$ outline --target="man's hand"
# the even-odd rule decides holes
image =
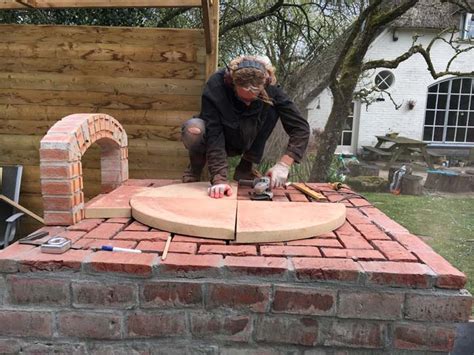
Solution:
[[[212,198],[221,198],[225,196],[223,195],[230,196],[232,195],[232,188],[229,184],[225,183],[220,183],[222,184],[218,184],[211,186],[208,190],[208,195]]]
[[[281,161],[276,164],[268,171],[266,175],[271,177],[271,186],[272,188],[281,187],[286,183],[288,177],[289,171],[290,166],[284,162]]]

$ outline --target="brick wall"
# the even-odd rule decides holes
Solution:
[[[101,176],[102,192],[108,192],[121,185],[128,177],[128,145],[126,132],[118,121],[106,114],[74,114],[65,117],[53,125],[41,141],[40,152],[41,189],[43,198],[44,218],[47,225],[71,225],[84,218],[84,200],[82,170],[81,157],[92,144],[97,143],[101,149]]]
[[[0,352],[24,352],[107,353],[114,351],[125,353],[155,351],[165,354],[186,352],[213,354],[247,350],[249,354],[276,353],[302,353],[306,350],[337,348],[348,351],[374,351],[379,354],[404,350],[449,352],[455,339],[454,322],[467,321],[472,299],[460,290],[442,292],[384,287],[369,288],[341,283],[302,283],[297,281],[282,281],[260,276],[236,278],[207,277],[196,279],[190,273],[160,272],[162,268],[157,268],[147,277],[131,272],[127,275],[99,272],[90,265],[77,272],[65,271],[4,274],[0,277],[0,283],[4,285],[0,315]]]

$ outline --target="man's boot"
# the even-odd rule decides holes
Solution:
[[[189,152],[190,163],[183,173],[182,180],[183,183],[199,182],[201,178],[202,171],[206,163],[206,153],[201,153]]]
[[[257,170],[253,168],[253,163],[241,158],[241,159],[238,165],[235,170],[233,178],[235,181],[244,180],[252,180],[259,177],[262,177],[262,174]]]

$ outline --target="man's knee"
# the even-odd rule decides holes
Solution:
[[[184,146],[189,150],[198,151],[204,149],[205,122],[199,118],[193,118],[183,123],[181,131],[181,135]]]

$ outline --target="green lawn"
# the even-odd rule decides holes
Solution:
[[[405,227],[412,233],[421,236],[438,253],[467,275],[468,281],[466,288],[474,295],[474,198],[418,196],[397,196],[386,193],[362,193],[368,200],[390,217]]]

